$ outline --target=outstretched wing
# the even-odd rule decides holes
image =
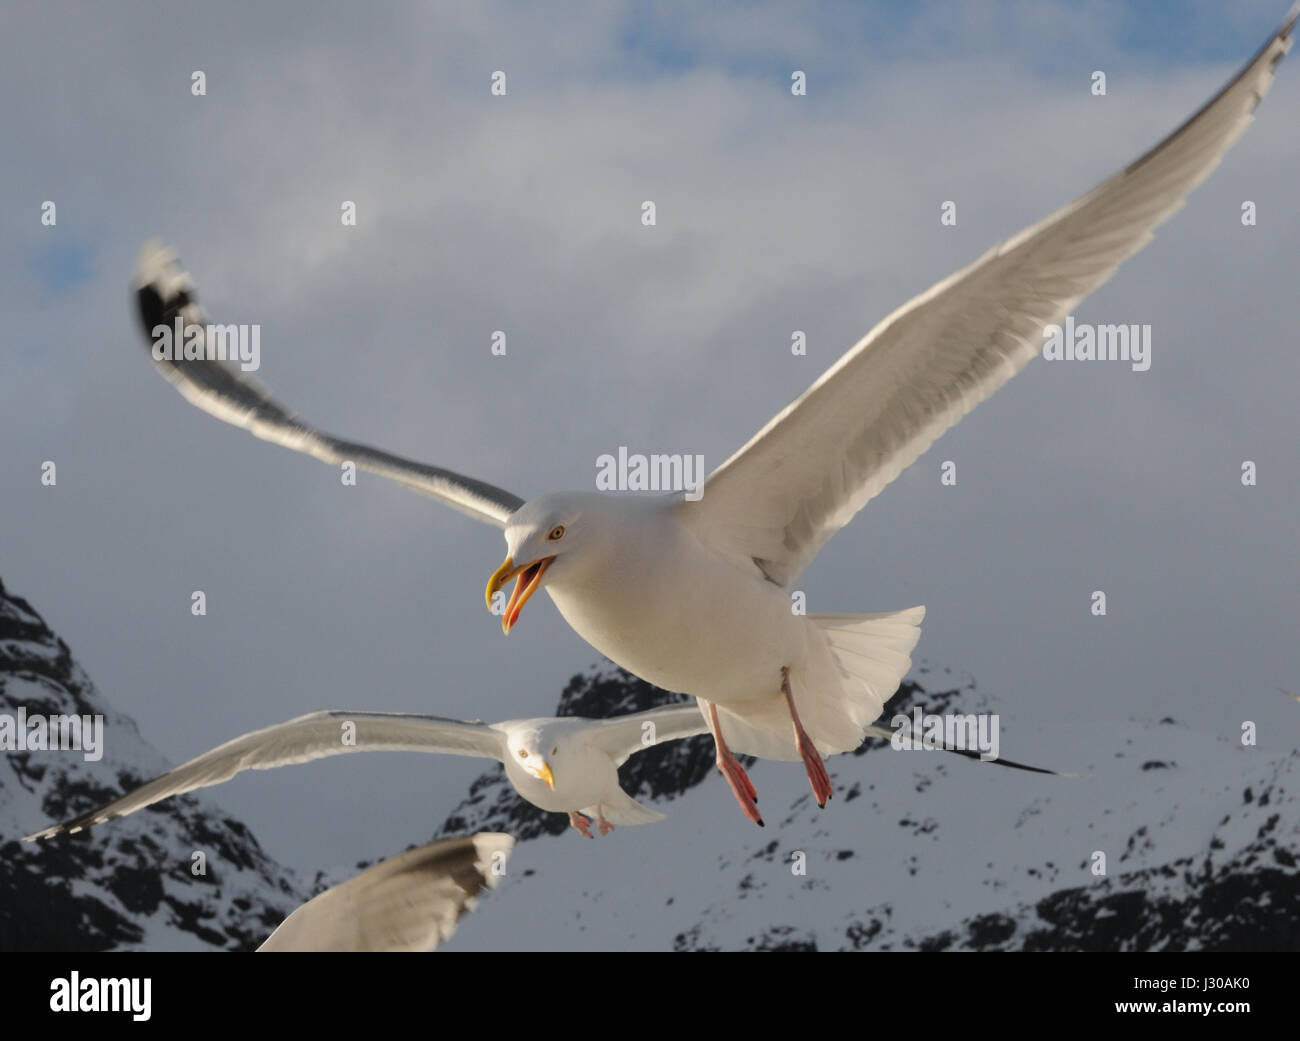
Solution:
[[[504,528],[506,519],[524,503],[522,499],[493,485],[444,469],[408,460],[362,444],[338,439],[307,424],[274,399],[266,389],[231,362],[220,360],[219,344],[208,342],[207,318],[197,302],[191,277],[180,267],[173,252],[152,239],[142,249],[136,264],[135,281],[140,320],[157,369],[188,401],[224,421],[247,430],[258,437],[333,464],[351,461],[361,468],[398,481],[435,498],[472,517]],[[158,357],[154,349],[154,330],[160,326],[172,329],[178,315],[186,327],[202,326],[202,357],[189,360],[174,357],[181,344],[173,343],[172,359]]]
[[[504,752],[504,735],[487,724],[420,715],[330,710],[312,713],[238,737],[180,766],[113,801],[70,820],[25,837],[29,841],[77,831],[134,812],[174,795],[219,784],[246,770],[265,770],[341,754],[365,751],[417,751],[501,759]]]
[[[967,267],[902,306],[874,328],[816,382],[710,476],[699,500],[678,502],[679,517],[719,552],[783,587],[794,580],[828,538],[970,410],[1018,372],[1040,350],[1046,325],[1059,324],[1082,298],[1106,281],[1120,263],[1152,239],[1154,229],[1177,210],[1252,120],[1255,107],[1269,89],[1278,63],[1290,48],[1300,2],[1254,58],[1215,98],[1152,150],[1084,196],[991,250]]]
[[[421,846],[376,864],[350,880],[330,888],[295,910],[257,950],[261,952],[427,952],[452,936],[459,918],[476,906],[478,893],[499,883],[501,869],[516,841],[510,835],[484,832],[470,837],[444,840]]]
[[[683,705],[655,709],[591,722],[594,728],[590,741],[610,756],[619,767],[632,755],[667,741],[708,733],[708,727],[696,703],[692,702]]]

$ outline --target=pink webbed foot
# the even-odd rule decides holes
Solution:
[[[597,821],[597,825],[600,835],[604,836],[616,829],[615,826],[605,818],[598,808]]]
[[[813,793],[820,808],[824,808],[825,804],[833,796],[833,788],[822,758],[811,739],[806,733],[801,732],[796,739],[797,748],[803,759]]]
[[[743,767],[731,752],[722,735],[716,708],[710,703],[709,718],[715,740],[716,755],[715,762],[717,767],[726,779],[741,809],[749,819],[761,827],[766,826],[757,808],[757,792]]]
[[[765,824],[756,806],[757,798],[754,787],[742,765],[723,745],[718,752],[716,764],[728,782],[735,797],[742,810],[748,818],[761,827]]]
[[[782,691],[787,700],[794,727],[796,747],[803,760],[813,793],[820,808],[824,808],[825,804],[832,797],[833,788],[823,760],[812,739],[803,728],[796,709],[789,681],[789,667],[782,667]]]
[[[580,832],[580,834],[590,839],[594,837],[590,829],[590,820],[582,814],[575,811],[570,811],[569,816],[571,826]]]

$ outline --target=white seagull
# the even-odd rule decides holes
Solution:
[[[28,842],[82,829],[135,812],[171,796],[222,783],[247,770],[265,770],[341,754],[366,751],[416,751],[496,759],[503,763],[508,780],[524,799],[543,810],[568,813],[572,825],[588,838],[593,817],[602,835],[619,825],[640,825],[665,819],[662,814],[637,802],[620,787],[616,770],[632,755],[666,741],[708,732],[697,706],[687,704],[598,720],[575,717],[553,717],[489,723],[410,714],[329,710],[312,713],[238,737],[193,759],[105,805],[25,837]]]
[[[483,832],[468,837],[440,840],[381,861],[351,879],[327,889],[292,912],[258,948],[258,952],[421,952],[431,950],[452,936],[460,916],[475,909],[479,893],[498,884],[516,840],[507,834]]]
[[[412,751],[489,758],[503,762],[508,779],[522,798],[543,810],[568,813],[571,825],[589,839],[592,817],[602,835],[614,830],[615,824],[636,825],[663,820],[663,815],[635,801],[620,786],[616,770],[632,755],[667,741],[709,733],[701,707],[687,703],[598,720],[579,717],[550,717],[490,724],[414,714],[322,710],[239,736],[88,812],[24,837],[27,842],[73,833],[130,814],[178,794],[220,784],[247,770],[267,770],[332,756],[365,751]],[[992,764],[1025,771],[1062,776],[1058,771],[997,758]],[[866,736],[892,741],[897,734],[880,726],[867,726]],[[936,749],[982,761],[979,751],[938,745]],[[749,755],[754,750],[742,743],[736,750]],[[793,758],[790,748],[779,750],[784,758]]]
[[[959,419],[1018,372],[1040,351],[1046,326],[1058,324],[1174,213],[1246,128],[1292,41],[1299,3],[1251,61],[1214,98],[1162,142],[1087,194],[1002,243],[890,314],[708,478],[698,502],[679,495],[646,498],[580,493],[549,494],[527,501],[484,482],[330,436],[299,419],[223,358],[205,331],[191,281],[171,253],[152,241],[143,250],[135,273],[139,310],[147,336],[179,320],[192,346],[179,361],[152,352],[160,371],[191,403],[262,438],[334,463],[346,461],[406,483],[504,531],[509,554],[487,584],[488,600],[511,579],[518,579],[502,620],[507,633],[530,597],[544,587],[568,623],[599,652],[654,685],[698,697],[716,742],[717,762],[746,815],[761,824],[754,787],[731,751],[741,747],[767,758],[802,759],[819,806],[832,794],[822,756],[855,749],[908,668],[925,609],[855,615],[793,614],[789,589],[825,542]]]

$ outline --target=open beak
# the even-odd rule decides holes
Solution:
[[[548,764],[544,763],[535,772],[538,777],[546,783],[551,790],[554,790],[555,784],[554,776],[551,769]]]
[[[513,578],[518,578],[502,619],[502,632],[508,634],[516,622],[524,605],[538,587],[543,575],[556,558],[550,555],[525,566],[517,566],[509,556],[493,574],[486,585],[485,600],[490,610],[493,596]]]

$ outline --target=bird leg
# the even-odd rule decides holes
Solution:
[[[569,811],[569,817],[571,826],[578,830],[584,837],[591,838],[595,838],[590,829],[590,820],[582,814],[575,811]]]
[[[598,805],[597,810],[597,826],[600,834],[604,836],[616,829],[615,826],[606,819],[603,814],[602,808]]]
[[[803,727],[796,709],[789,679],[789,667],[785,666],[781,668],[782,679],[781,688],[787,702],[793,722],[796,746],[804,762],[812,790],[820,808],[824,808],[826,801],[832,797],[832,786],[822,758],[814,743]]]
[[[716,707],[710,701],[709,706],[709,721],[715,740],[716,756],[715,761],[717,767],[727,780],[736,799],[745,815],[761,827],[766,826],[756,806],[757,800],[756,790],[743,767],[731,752],[723,737]]]

